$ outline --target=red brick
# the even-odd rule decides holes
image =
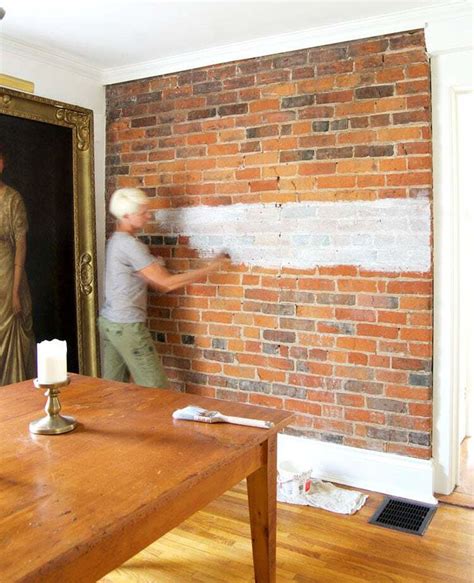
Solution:
[[[280,409],[284,408],[283,407],[283,401],[281,398],[272,396],[264,395],[257,393],[251,393],[249,396],[249,400],[250,404],[268,407]]]
[[[363,407],[365,404],[365,397],[361,395],[355,394],[337,394],[337,402],[344,406],[353,407]]]
[[[373,424],[379,424],[383,425],[385,422],[385,414],[381,412],[375,411],[371,411],[363,409],[351,409],[349,408],[345,410],[345,419],[352,421],[356,421],[368,423]]]
[[[408,379],[408,374],[402,371],[384,370],[376,370],[375,376],[377,381],[381,381],[387,383],[406,384]]]
[[[432,285],[430,281],[394,281],[388,283],[387,290],[388,293],[403,294],[416,294],[423,295],[430,294],[432,290]]]
[[[396,327],[381,326],[377,325],[365,324],[359,324],[357,327],[357,333],[363,336],[381,337],[386,338],[390,338],[394,339],[398,337],[398,328]]]
[[[373,371],[365,367],[347,366],[336,366],[334,370],[334,375],[337,377],[341,377],[360,380],[370,380],[373,376]]]
[[[255,371],[254,367],[245,367],[241,365],[236,366],[229,364],[223,364],[223,374],[234,378],[247,379],[251,380],[255,379]]]
[[[392,357],[392,368],[396,369],[415,370],[429,370],[430,363],[424,360],[404,358],[400,358]]]
[[[258,378],[263,381],[270,382],[283,383],[286,378],[285,372],[278,370],[263,368],[257,368],[257,374]]]
[[[389,368],[390,366],[390,358],[386,356],[382,356],[377,354],[375,355],[370,355],[369,358],[369,366],[373,368]]]
[[[348,362],[351,364],[367,365],[369,361],[368,355],[361,353],[350,352],[347,356],[348,356]]]
[[[426,342],[430,342],[432,338],[432,329],[414,328],[402,328],[400,332],[400,340],[408,340]]]
[[[366,200],[406,198],[432,199],[429,70],[422,30],[248,60],[107,87],[108,110],[114,120],[107,129],[107,193],[124,186],[145,187],[154,208],[207,205]],[[335,436],[346,445],[429,459],[430,448],[408,443],[409,431],[431,431],[431,387],[409,386],[410,374],[429,374],[432,362],[432,273],[400,273],[369,270],[353,265],[302,269],[290,267],[279,269],[239,265],[169,295],[150,294],[149,318],[153,330],[166,333],[166,342],[156,343],[169,371],[172,386],[182,391],[189,370],[195,375],[186,382],[186,391],[227,399],[296,410],[293,431]],[[177,246],[153,246],[174,272],[185,271],[199,265],[197,249],[191,248],[189,237],[180,236]],[[240,379],[299,388],[302,399],[244,391],[225,386],[230,379],[236,384]],[[408,403],[408,413],[400,414],[366,409],[366,394]],[[407,435],[407,443],[390,442],[390,432],[370,435],[370,428],[384,429],[387,425]],[[152,221],[144,231],[149,235],[159,234],[159,225]],[[225,338],[227,350],[215,350],[213,341]],[[182,334],[194,335],[194,345],[182,345]],[[280,316],[282,307],[290,306],[291,316]],[[213,354],[233,362],[206,359]],[[132,97],[150,102],[130,103]]]
[[[207,311],[201,313],[203,314],[197,317],[202,317],[202,320],[209,322],[232,323],[233,319],[232,314],[227,312],[217,312]],[[173,316],[178,317],[174,312]]]
[[[376,341],[368,340],[364,338],[348,337],[342,337],[337,339],[337,346],[341,348],[345,348],[349,350],[353,350],[372,353],[376,351]]]
[[[403,385],[388,385],[386,389],[386,396],[396,398],[407,400],[415,400],[426,401],[430,396],[430,389],[423,387],[414,387]]]
[[[288,374],[288,383],[292,385],[301,386],[311,388],[320,387],[322,382],[320,377],[315,376],[311,375],[295,374]]]
[[[430,343],[425,343],[421,344],[417,343],[409,343],[409,351],[412,356],[417,357],[421,357],[432,358],[433,353],[432,344]]]
[[[352,423],[341,421],[319,418],[316,417],[313,422],[313,426],[318,429],[328,431],[332,431],[339,434],[352,435],[353,431],[353,427]]]
[[[432,418],[432,405],[423,403],[409,403],[408,408],[409,406],[409,413],[414,416]]]

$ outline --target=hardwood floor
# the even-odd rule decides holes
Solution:
[[[424,536],[406,534],[367,524],[368,520],[383,499],[382,495],[369,492],[369,498],[364,507],[355,515],[344,516],[313,508],[279,504],[278,515],[277,582],[310,583],[354,583],[358,582],[389,583],[411,582],[430,583],[444,582],[455,583],[472,583],[474,570],[474,514],[472,510],[441,504]],[[254,581],[245,483],[241,483],[123,565],[102,579],[101,583],[247,583]]]

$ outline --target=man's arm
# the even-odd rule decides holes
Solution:
[[[161,291],[166,293],[196,282],[203,280],[208,274],[220,270],[228,261],[228,256],[222,253],[218,255],[208,263],[205,267],[182,273],[176,274],[172,274],[163,266],[157,263],[153,263],[138,272],[150,285]]]

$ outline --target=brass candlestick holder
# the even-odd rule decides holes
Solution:
[[[40,384],[36,378],[33,382],[36,388],[46,389],[45,396],[47,396],[47,400],[45,408],[46,416],[30,423],[29,428],[30,432],[37,434],[44,434],[49,435],[60,434],[72,431],[76,428],[77,422],[73,417],[60,415],[61,406],[59,398],[60,388],[67,386],[70,382],[69,376],[65,381],[49,384]]]

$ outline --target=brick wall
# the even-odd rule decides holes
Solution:
[[[125,185],[145,188],[158,212],[144,237],[155,253],[164,256],[170,269],[184,270],[198,266],[200,258],[225,245],[235,261],[230,272],[212,275],[206,283],[187,286],[186,291],[167,295],[150,294],[149,323],[171,380],[181,390],[291,410],[296,416],[290,432],[337,443],[424,458],[430,457],[432,369],[431,172],[430,96],[429,65],[421,30],[208,67],[107,87],[108,132],[107,193]]]

